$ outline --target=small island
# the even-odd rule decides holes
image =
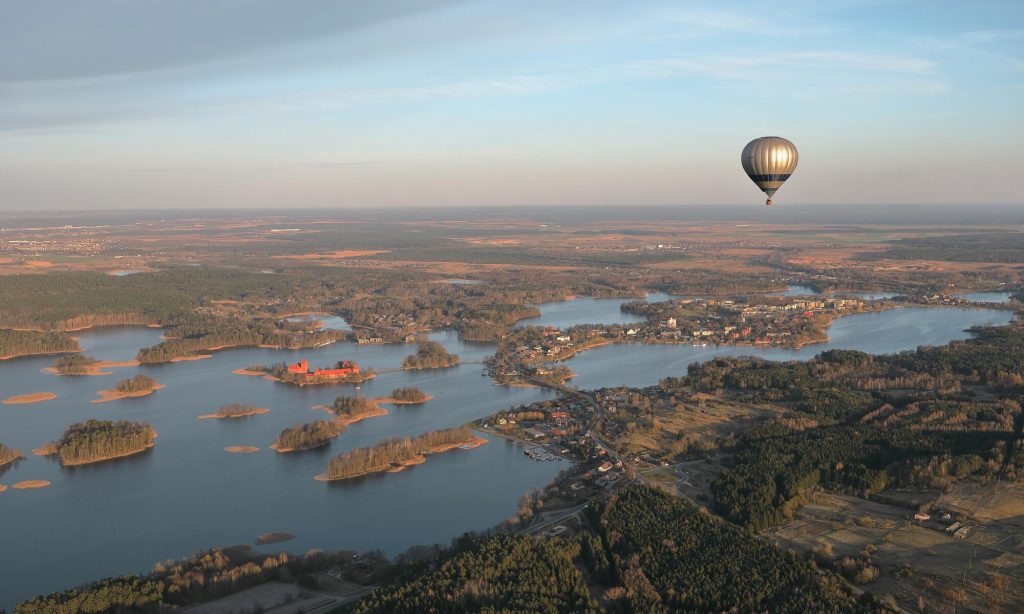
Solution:
[[[323,408],[334,414],[337,421],[344,425],[352,424],[365,419],[386,415],[388,411],[379,406],[375,400],[369,400],[363,397],[338,396],[330,407]]]
[[[430,400],[432,397],[416,387],[401,387],[393,390],[392,391],[389,399],[380,401],[394,404],[423,404]]]
[[[141,374],[129,379],[122,380],[111,390],[103,390],[98,392],[99,397],[91,402],[98,403],[125,398],[134,398],[148,395],[164,387],[151,377]]]
[[[105,373],[95,365],[100,362],[98,359],[82,354],[69,354],[58,357],[53,366],[52,370],[61,375],[91,375]]]
[[[153,446],[157,435],[149,424],[129,421],[109,421],[89,420],[85,422],[73,424],[67,427],[62,438],[44,449],[55,451],[63,466],[74,466],[104,461],[140,453]]]
[[[44,480],[26,480],[14,484],[10,487],[17,490],[24,490],[44,488],[50,486],[51,482]]]
[[[309,423],[299,424],[284,430],[279,434],[271,448],[280,453],[286,453],[302,451],[313,449],[326,445],[345,430],[345,426],[336,420],[320,420]]]
[[[412,438],[399,439],[395,438],[385,439],[372,447],[355,449],[341,454],[330,461],[326,472],[315,477],[321,481],[332,481],[353,478],[379,472],[397,472],[425,461],[425,457],[431,454],[442,453],[455,448],[470,449],[486,443],[487,440],[477,436],[467,427],[458,427],[426,433]]]
[[[24,458],[24,454],[20,450],[8,447],[3,444],[0,444],[0,473],[3,473],[4,468]]]
[[[270,413],[269,409],[257,407],[250,405],[238,403],[234,403],[221,406],[216,412],[199,416],[198,419],[202,420],[217,419],[235,419]]]
[[[259,452],[259,448],[254,446],[228,446],[223,449],[229,453],[254,453]]]
[[[255,541],[255,545],[263,545],[287,541],[294,539],[295,535],[288,532],[272,532],[263,534],[257,537]]]
[[[257,364],[250,365],[247,369],[236,370],[235,373],[245,375],[255,375],[262,374],[273,380],[300,386],[309,385],[336,384],[359,384],[375,377],[375,372],[371,369],[361,370],[357,363],[346,360],[338,361],[334,366],[325,368],[311,368],[307,360],[303,359],[297,363],[290,365],[282,362],[268,367]]]
[[[433,369],[453,367],[459,365],[459,356],[448,352],[443,345],[437,342],[421,338],[418,342],[418,349],[416,353],[408,356],[403,360],[402,368],[411,370],[416,369]]]
[[[9,405],[14,404],[30,404],[42,402],[57,398],[56,394],[48,392],[42,392],[40,393],[33,393],[29,394],[12,396],[0,401],[0,403]]]

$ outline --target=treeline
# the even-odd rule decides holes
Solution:
[[[459,364],[459,357],[448,352],[443,345],[437,342],[429,340],[420,340],[418,343],[419,347],[416,353],[405,358],[402,364],[403,369],[422,369],[445,368]]]
[[[471,430],[465,427],[458,427],[430,432],[411,438],[391,438],[383,440],[371,447],[355,449],[341,454],[330,461],[325,476],[328,480],[349,478],[386,470],[420,461],[424,455],[432,452],[473,442],[475,438]]]
[[[279,452],[302,451],[312,449],[326,445],[345,430],[345,426],[334,420],[320,420],[313,422],[295,425],[282,431],[277,437],[273,445],[274,449]]]
[[[220,418],[237,418],[249,416],[258,413],[263,413],[266,411],[255,406],[241,403],[231,403],[233,404],[224,405],[218,408],[214,415]]]
[[[758,540],[741,529],[721,521],[699,510],[687,501],[646,486],[629,486],[618,493],[600,516],[600,524],[605,542],[610,550],[615,575],[620,579],[624,590],[607,592],[605,596],[617,598],[622,611],[656,614],[674,612],[769,612],[778,613],[829,612],[876,612],[882,610],[881,604],[868,593],[856,598],[836,575],[820,570],[777,546]]]
[[[124,394],[128,394],[151,390],[157,386],[157,381],[147,375],[139,374],[131,378],[122,380],[117,383],[115,387],[116,391]]]
[[[424,612],[478,613],[499,612],[526,612],[540,614],[595,614],[599,611],[597,602],[591,597],[582,573],[574,566],[574,560],[580,558],[579,542],[560,540],[536,540],[527,536],[503,536],[480,541],[469,548],[445,559],[437,568],[409,581],[397,583],[379,589],[357,603],[351,610],[354,614],[418,614]]]
[[[261,345],[294,349],[317,347],[334,341],[348,339],[350,332],[334,330],[296,330],[292,327],[286,330],[281,329],[277,321],[269,318],[246,319],[191,314],[171,320],[166,335],[170,338],[154,346],[141,349],[136,359],[144,363],[159,363],[197,352],[225,347],[256,346]]]
[[[217,300],[253,300],[287,295],[300,280],[293,277],[271,276],[241,270],[200,267],[182,267],[152,273],[118,276],[89,272],[59,272],[35,275],[13,275],[4,278],[4,300],[0,308],[0,321],[9,326],[64,330],[96,325],[137,324],[160,323]]]
[[[3,444],[0,444],[0,467],[3,467],[8,464],[24,458],[24,454],[20,450],[9,447]]]
[[[412,404],[425,402],[427,399],[427,394],[418,388],[414,387],[400,387],[395,389],[391,393],[390,398],[401,403],[408,403]]]
[[[216,599],[273,580],[316,586],[312,574],[352,562],[352,553],[327,553],[315,549],[300,557],[287,554],[265,555],[237,548],[228,550],[217,549],[200,553],[189,559],[157,564],[147,576],[125,576],[106,579],[81,587],[21,602],[15,607],[15,614],[75,614],[140,613],[165,611],[166,604],[180,607]]]
[[[69,354],[58,357],[53,367],[62,375],[81,375],[88,372],[91,366],[99,361],[95,358],[78,353],[73,354]]]
[[[985,233],[899,239],[890,243],[888,250],[861,255],[866,259],[888,258],[906,260],[926,260],[967,262],[1024,263],[1024,233],[1014,232],[989,232]]]
[[[0,358],[6,358],[26,355],[68,352],[77,352],[80,348],[78,342],[65,333],[61,332],[44,332],[0,329]],[[7,291],[5,287],[5,302],[7,298]]]
[[[67,427],[61,439],[56,442],[56,451],[62,465],[74,465],[95,462],[140,452],[152,446],[157,434],[149,424],[129,421],[110,421],[88,420],[88,421],[71,425]]]

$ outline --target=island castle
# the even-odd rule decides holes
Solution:
[[[336,368],[330,369],[323,369],[317,368],[310,371],[307,359],[302,359],[297,364],[287,366],[287,372],[309,380],[320,378],[340,378],[349,376],[359,374],[359,367],[357,363],[344,360],[339,362]]]

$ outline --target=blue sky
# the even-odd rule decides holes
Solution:
[[[406,2],[246,1],[0,0],[0,210],[99,208],[622,204],[749,204],[763,200],[739,169],[739,151],[753,137],[775,134],[790,138],[801,151],[800,168],[776,199],[781,204],[1021,202],[1018,171],[1024,140],[1024,2],[780,1],[776,2],[434,1]]]

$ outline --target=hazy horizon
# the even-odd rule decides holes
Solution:
[[[797,173],[778,194],[776,210],[799,205],[1020,203],[1016,166],[1024,128],[1024,5],[1019,2],[777,2],[770,14],[752,2],[527,3],[439,0],[397,3],[275,2],[133,3],[0,0],[0,212],[86,209],[512,207],[524,206],[756,205],[764,199],[739,168],[739,151],[753,137],[775,134],[790,138],[802,153]]]

